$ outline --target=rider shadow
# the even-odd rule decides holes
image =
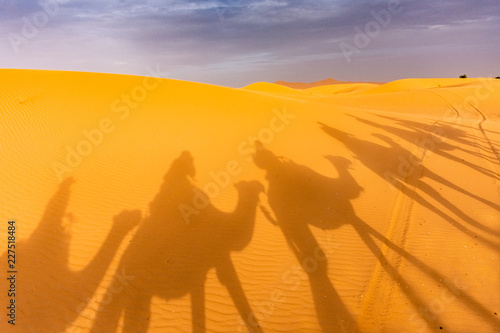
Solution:
[[[20,288],[23,294],[19,297],[18,312],[21,319],[18,323],[26,332],[65,332],[78,317],[98,287],[117,250],[126,234],[140,222],[140,211],[124,211],[114,217],[114,223],[111,230],[98,252],[86,267],[78,271],[69,268],[69,256],[71,236],[69,231],[72,221],[72,215],[66,212],[70,198],[72,178],[68,178],[61,183],[58,189],[48,202],[40,222],[30,237],[16,244],[16,252],[20,257],[18,264],[20,275]]]
[[[497,244],[475,232],[472,228],[480,230],[496,236],[500,236],[498,231],[480,223],[468,215],[457,205],[422,179],[427,178],[485,204],[493,208],[500,209],[500,205],[480,197],[475,194],[463,189],[421,164],[421,160],[411,152],[384,135],[374,134],[374,136],[385,142],[389,147],[370,141],[362,140],[350,134],[324,124],[319,123],[323,131],[345,145],[364,165],[386,181],[394,188],[405,193],[408,197],[437,214],[463,233],[478,239],[496,250]],[[463,224],[423,196],[418,192],[422,192],[440,204],[467,224]]]
[[[495,233],[467,216],[456,206],[420,179],[422,173],[444,185],[449,185],[450,189],[455,187],[418,163],[415,163],[413,172],[398,172],[398,158],[403,156],[409,160],[418,160],[410,152],[383,135],[377,136],[386,142],[390,147],[383,146],[373,142],[361,140],[350,134],[320,123],[322,129],[329,135],[341,142],[354,153],[361,163],[387,181],[398,190],[402,191],[411,199],[428,208],[440,216],[456,228],[464,233],[473,236],[498,252],[498,244],[474,232],[422,197],[414,188],[421,190],[439,202],[470,225],[489,232]],[[396,245],[382,234],[356,216],[352,216],[352,224],[372,253],[376,256],[382,267],[396,282],[402,281],[399,289],[408,296],[417,310],[426,308],[426,302],[415,291],[386,260],[378,247],[373,241],[372,236],[376,238],[391,250],[416,267],[439,284],[448,279],[431,267],[402,248]],[[473,310],[481,314],[482,319],[498,327],[499,322],[484,305],[477,301],[474,297],[451,286],[447,285],[445,287]],[[431,328],[438,321],[437,316],[431,317],[423,314],[423,318]],[[397,174],[403,174],[407,177],[392,177]]]
[[[172,164],[165,176],[159,192],[150,204],[150,210],[122,257],[115,277],[110,286],[98,312],[92,332],[117,332],[120,318],[124,316],[123,327],[124,332],[146,332],[149,326],[151,301],[153,297],[159,297],[165,300],[184,297],[189,294],[191,301],[192,332],[205,332],[205,284],[207,272],[214,267],[219,280],[227,289],[243,321],[252,332],[261,332],[243,289],[230,255],[231,251],[240,251],[246,247],[252,238],[259,195],[263,188],[261,184],[255,181],[236,183],[236,187],[239,194],[237,206],[232,213],[222,212],[216,209],[205,194],[193,185],[190,179],[195,173],[192,157],[189,152],[183,152]],[[127,274],[127,282],[120,274]]]
[[[482,159],[489,159],[486,154],[471,151],[460,146],[472,147],[476,144],[467,137],[467,133],[462,130],[454,128],[445,124],[441,124],[435,125],[431,128],[415,121],[401,120],[385,116],[378,116],[381,118],[388,119],[396,122],[397,126],[384,125],[376,122],[361,118],[357,116],[349,115],[351,117],[370,126],[381,129],[396,136],[401,139],[403,139],[409,143],[415,143],[415,138],[426,136],[426,139],[421,142],[423,148],[429,149],[433,153],[448,159],[456,163],[462,164],[468,167],[473,171],[480,173],[486,176],[500,180],[500,175],[489,169],[470,162],[451,153],[453,151],[462,151],[470,155],[476,156]],[[442,139],[449,139],[449,141],[455,141],[461,145],[454,145]]]
[[[333,179],[319,174],[309,168],[277,156],[257,142],[254,161],[258,168],[265,169],[268,183],[267,197],[272,213],[262,208],[265,215],[272,223],[280,227],[290,248],[308,276],[318,319],[323,332],[357,332],[357,327],[355,321],[338,294],[328,277],[327,259],[320,245],[311,231],[310,225],[326,230],[336,229],[342,225],[348,223],[355,214],[350,200],[358,196],[362,188],[358,186],[347,170],[349,162],[345,159],[340,157],[328,157],[339,173],[339,178]]]
[[[399,272],[386,257],[376,239],[390,249],[436,281],[446,281],[445,277],[429,266],[391,241],[356,215],[350,201],[359,195],[362,189],[349,172],[349,161],[341,157],[327,157],[337,170],[338,178],[330,178],[317,173],[309,168],[277,156],[272,152],[264,148],[261,143],[256,143],[255,164],[260,168],[265,170],[268,183],[268,201],[273,213],[266,211],[264,213],[272,223],[280,227],[290,248],[308,276],[318,319],[323,332],[354,332],[358,331],[355,321],[344,304],[327,276],[327,258],[311,231],[309,224],[324,229],[334,229],[346,224],[351,225],[384,270],[403,294],[408,298],[416,309],[425,309],[428,303],[418,291]],[[485,316],[488,316],[487,310],[469,295],[461,292],[452,286],[445,285],[448,290]],[[429,327],[436,327],[436,323],[440,321],[437,314],[431,316],[423,314],[422,318]],[[496,322],[489,316],[489,321]]]

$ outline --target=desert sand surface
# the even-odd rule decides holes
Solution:
[[[496,332],[500,331],[500,79],[408,79],[382,84],[353,83],[297,89],[263,82],[239,89],[172,80],[133,76],[58,71],[0,70],[0,180],[1,219],[1,332]],[[16,221],[16,326],[8,324],[7,221]]]

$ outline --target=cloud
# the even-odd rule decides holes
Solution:
[[[480,42],[499,52],[497,32],[500,27],[500,3],[495,0],[446,0],[437,2],[426,0],[401,0],[402,12],[391,17],[391,22],[363,51],[356,55],[354,64],[346,63],[338,43],[353,41],[358,26],[362,31],[367,23],[374,20],[372,13],[387,10],[390,0],[247,0],[109,0],[58,0],[59,11],[28,43],[19,45],[19,53],[15,55],[7,37],[3,38],[0,53],[0,67],[31,67],[35,65],[45,68],[86,70],[85,68],[134,74],[139,74],[148,65],[160,63],[180,79],[208,80],[212,83],[224,84],[229,75],[241,78],[228,84],[240,85],[247,82],[248,78],[243,76],[252,73],[278,80],[300,72],[295,80],[312,80],[332,76],[344,75],[343,79],[349,79],[349,69],[353,74],[360,69],[353,66],[364,65],[369,80],[385,79],[387,75],[367,66],[375,61],[383,62],[392,57],[402,58],[410,46],[432,55],[435,45],[447,45],[455,39],[463,47],[472,47]],[[7,0],[0,3],[0,37],[13,33],[22,36],[23,18],[31,20],[34,14],[43,10],[43,4],[54,0],[31,0],[21,1]],[[296,70],[297,66],[310,68],[310,72]],[[402,72],[393,72],[392,77],[407,75]],[[484,67],[476,65],[477,72]]]

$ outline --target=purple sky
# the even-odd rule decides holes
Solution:
[[[457,77],[465,72],[469,76],[500,76],[500,0],[444,0],[440,1],[420,0],[329,0],[296,1],[292,0],[169,0],[57,0],[0,0],[0,68],[30,68],[87,71],[142,75],[148,75],[146,68],[159,66],[164,77],[238,87],[258,81],[273,82],[279,80],[310,82],[330,77],[341,80],[387,81],[410,77]]]

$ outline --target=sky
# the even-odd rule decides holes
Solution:
[[[374,81],[385,82],[403,78],[424,77],[457,77],[464,73],[471,77],[500,76],[500,1],[496,0],[350,0],[141,0],[0,0],[0,68],[50,69],[140,75],[150,75],[148,68],[155,68],[161,77],[235,87],[240,87],[259,81],[274,82],[280,80],[296,82],[310,82],[330,78],[349,81]]]

